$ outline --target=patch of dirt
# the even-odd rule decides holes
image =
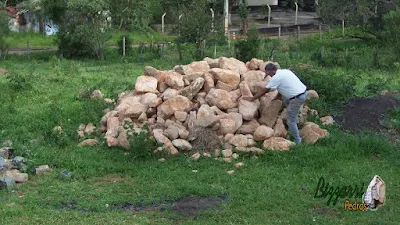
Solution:
[[[176,202],[175,203],[172,208],[175,213],[179,215],[188,216],[194,217],[195,216],[200,212],[208,209],[215,206],[219,203],[227,198],[226,194],[221,196],[215,197],[185,197],[181,199]]]
[[[119,176],[108,176],[101,178],[95,181],[96,184],[101,184],[114,183],[119,182],[123,180],[123,177]]]
[[[379,132],[386,128],[382,127],[382,122],[387,116],[388,111],[400,106],[400,93],[389,92],[384,95],[380,95],[373,98],[356,98],[351,100],[346,104],[339,108],[343,112],[341,115],[335,116],[334,120],[335,120],[340,128],[346,130],[350,131],[354,133],[358,133],[364,130],[368,130],[376,132]]]
[[[175,213],[182,216],[194,217],[203,211],[213,207],[217,206],[217,204],[227,199],[227,195],[223,195],[216,197],[207,197],[187,196],[177,200],[166,200],[160,203],[152,203],[147,205],[139,203],[135,204],[127,202],[128,203],[116,203],[112,204],[112,209],[120,209],[125,211],[144,212],[149,212],[164,211],[169,208]]]

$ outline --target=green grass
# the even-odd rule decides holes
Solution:
[[[134,152],[116,148],[108,148],[102,139],[96,147],[82,148],[77,147],[79,140],[76,133],[79,124],[91,122],[98,126],[104,109],[110,106],[98,101],[87,99],[75,99],[80,90],[100,88],[105,97],[116,99],[120,92],[132,90],[136,76],[142,75],[144,65],[151,65],[162,70],[172,69],[174,65],[189,62],[193,59],[190,53],[185,53],[185,62],[178,62],[176,54],[165,52],[164,59],[150,60],[155,55],[148,53],[141,60],[136,55],[123,59],[116,57],[111,49],[105,62],[86,60],[61,60],[44,53],[33,54],[30,61],[23,56],[13,56],[8,60],[0,62],[0,67],[8,70],[13,82],[4,76],[0,76],[0,130],[0,141],[11,140],[20,155],[23,148],[29,149],[29,154],[24,154],[30,161],[30,167],[47,164],[52,168],[51,174],[40,176],[30,175],[30,181],[21,185],[14,191],[0,191],[0,213],[2,224],[314,224],[397,224],[400,219],[400,210],[397,204],[400,199],[399,179],[400,167],[398,147],[378,136],[367,134],[355,136],[333,127],[326,127],[330,132],[329,138],[321,140],[315,145],[300,145],[287,152],[267,152],[258,159],[242,156],[234,162],[244,162],[245,166],[238,169],[231,163],[216,161],[211,158],[203,158],[195,162],[183,156],[168,158],[163,164],[155,158],[142,159],[136,158]],[[319,177],[336,186],[363,184],[367,186],[374,175],[380,175],[386,183],[386,204],[376,212],[351,212],[343,210],[344,198],[336,204],[327,206],[327,199],[314,199],[315,190]],[[218,207],[210,209],[195,218],[174,215],[170,206],[163,212],[151,210],[139,212],[130,212],[119,210],[113,206],[125,203],[149,205],[190,195],[199,196],[217,196],[226,194],[229,198]],[[284,66],[297,62],[310,63],[309,59],[292,56],[283,61],[286,53],[280,52],[276,59]],[[59,174],[64,169],[72,172],[72,179],[63,179]],[[332,68],[313,66],[324,71],[351,70],[344,67]],[[51,130],[56,126],[62,126],[64,133],[56,136]],[[235,173],[229,176],[225,171],[235,169]],[[209,49],[206,54],[213,54]],[[392,71],[384,71],[389,75]],[[320,107],[328,107],[322,103]],[[370,74],[366,72],[361,77]],[[198,170],[198,174],[191,171]]]
[[[27,49],[27,41],[29,41],[29,47],[35,49],[47,48],[54,47],[58,47],[55,43],[56,39],[55,35],[51,36],[47,36],[43,34],[31,33],[33,32],[13,33],[11,32],[6,38],[6,42],[11,49]],[[116,46],[120,37],[121,39],[122,35],[127,35],[132,40],[132,44],[151,43],[161,43],[172,42],[175,38],[172,36],[166,35],[156,32],[149,32],[145,33],[139,32],[126,32],[118,31],[112,33],[110,39],[106,43],[106,45],[111,46]]]

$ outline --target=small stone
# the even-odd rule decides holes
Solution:
[[[78,146],[81,147],[90,147],[96,145],[98,143],[97,139],[88,139],[86,140],[85,140],[79,143]]]
[[[222,155],[225,157],[229,157],[232,156],[232,150],[230,149],[226,149],[222,151]]]
[[[222,159],[224,160],[224,161],[229,163],[232,162],[232,158],[230,157],[226,157]]]
[[[211,158],[211,154],[206,152],[204,152],[203,155],[205,157]]]
[[[26,163],[26,159],[20,156],[17,156],[12,159],[12,164],[14,168],[18,169],[22,168],[25,163]]]
[[[15,180],[11,179],[13,178],[7,177],[5,177],[1,178],[0,176],[0,189],[10,189],[15,186]]]
[[[105,103],[109,104],[113,104],[114,102],[115,101],[109,98],[105,98],[104,101]]]
[[[26,173],[22,173],[15,169],[14,170],[10,170],[6,171],[5,176],[6,177],[12,178],[16,183],[22,183],[27,181],[28,179],[28,174]]]
[[[236,171],[233,170],[229,170],[231,171],[225,171],[230,175],[232,174]]]
[[[192,170],[193,173],[198,173],[198,170]]]
[[[199,152],[196,153],[191,156],[191,158],[192,160],[197,161],[200,157],[201,156]]]
[[[214,151],[214,155],[215,157],[219,157],[221,153],[221,150],[219,149],[215,149]]]
[[[233,153],[232,156],[233,159],[235,159],[239,158],[239,155],[237,153]]]
[[[5,148],[1,148],[0,151],[0,157],[3,157],[5,159],[10,159],[8,158],[12,157],[12,155],[14,151],[14,149],[9,147],[3,147]]]
[[[165,158],[161,158],[157,160],[160,162],[165,162],[167,160]]]
[[[50,172],[50,167],[47,165],[42,165],[38,167],[35,169],[37,175],[40,175],[47,172]]]
[[[67,178],[68,179],[72,177],[72,173],[70,171],[66,170],[62,170],[60,173],[61,177],[63,178]]]
[[[330,116],[327,116],[320,118],[321,123],[324,125],[330,125],[334,124],[334,119]]]
[[[92,94],[91,98],[96,99],[103,99],[103,95],[100,90],[94,90],[92,93]]]
[[[236,163],[235,166],[237,168],[239,168],[245,165],[244,164],[243,162],[238,162],[240,163]]]

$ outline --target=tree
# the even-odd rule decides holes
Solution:
[[[152,19],[151,3],[155,4],[155,2],[138,0],[119,0],[112,3],[110,8],[112,17],[114,24],[118,29],[122,28],[126,30],[148,30],[150,23]]]
[[[400,5],[400,0],[357,0],[353,1],[341,0],[334,1],[328,0],[319,0],[317,12],[324,22],[330,24],[334,24],[339,22],[344,19],[348,25],[362,25],[365,31],[377,36],[380,31],[383,27],[383,16],[397,5]]]
[[[210,11],[208,7],[208,0],[198,0],[193,2],[189,5],[185,7],[185,12],[188,12],[182,17],[181,26],[181,35],[178,41],[181,42],[195,43],[198,50],[196,54],[198,58],[204,58],[204,42],[210,33],[211,29],[211,22],[212,20]]]
[[[247,34],[248,26],[248,22],[247,20],[249,12],[248,4],[247,0],[241,0],[241,3],[239,7],[239,17],[240,17],[242,21],[243,31],[244,34]]]

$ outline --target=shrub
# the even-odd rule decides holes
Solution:
[[[246,39],[240,40],[235,43],[235,47],[237,48],[237,55],[236,57],[240,60],[244,62],[250,61],[251,59],[256,57],[258,56],[261,40],[260,40],[258,32],[255,26],[254,25],[248,34],[248,38]]]
[[[356,79],[355,74],[350,74],[346,71],[336,70],[337,71],[329,70],[317,70],[306,68],[295,68],[296,72],[297,72],[300,79],[306,84],[309,89],[314,89],[325,99],[327,104],[332,105],[344,102],[353,96],[355,92]]]

